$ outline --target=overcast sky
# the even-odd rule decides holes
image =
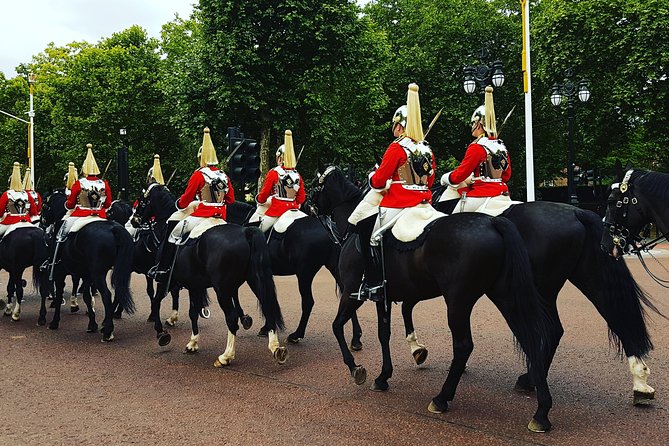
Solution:
[[[43,51],[51,41],[58,47],[74,41],[85,41],[96,44],[102,37],[109,37],[112,33],[124,30],[133,25],[139,25],[145,29],[151,37],[159,37],[161,26],[174,19],[176,13],[183,18],[188,18],[197,0],[9,0],[0,0],[0,69],[8,79],[16,76],[15,67],[20,63],[30,62],[33,56]]]

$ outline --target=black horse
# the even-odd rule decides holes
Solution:
[[[201,310],[207,303],[206,289],[213,287],[220,305],[225,314],[228,330],[228,344],[224,353],[219,356],[213,365],[219,367],[230,364],[235,355],[235,344],[240,318],[245,329],[244,313],[239,303],[238,289],[246,281],[258,298],[269,336],[269,347],[275,359],[281,364],[287,360],[287,349],[279,345],[277,331],[285,328],[272,276],[270,258],[263,234],[258,228],[244,227],[234,224],[224,224],[205,231],[198,240],[179,247],[171,278],[171,284],[188,289],[190,301],[189,316],[191,320],[192,335],[185,352],[193,353],[199,350],[199,335],[198,320]],[[174,210],[174,198],[165,187],[153,187],[150,192],[142,197],[135,214],[138,225],[146,224],[149,218],[162,219]],[[167,345],[171,340],[171,335],[164,330],[159,317],[154,317],[154,325],[160,345]],[[161,301],[165,294],[164,285],[161,284],[152,303],[152,313],[159,316]]]
[[[5,314],[10,315],[13,321],[20,321],[20,308],[23,298],[26,282],[23,278],[23,273],[27,268],[32,267],[32,278],[33,284],[41,296],[43,306],[49,291],[48,275],[40,268],[48,258],[48,252],[45,234],[43,230],[35,226],[27,226],[14,229],[9,234],[5,235],[0,243],[0,268],[7,270],[9,274],[8,291],[8,300]],[[43,320],[37,321],[43,326]],[[0,301],[3,307],[5,301]],[[11,301],[12,295],[15,301]]]
[[[113,321],[114,309],[118,307],[131,314],[135,309],[129,287],[130,277],[132,270],[132,238],[123,226],[116,222],[108,220],[90,223],[74,233],[69,234],[68,238],[60,245],[53,276],[55,288],[54,302],[55,306],[54,317],[49,325],[49,329],[58,329],[60,320],[60,311],[66,275],[79,276],[83,282],[83,299],[87,306],[89,319],[87,332],[98,332],[98,327],[91,298],[91,287],[93,286],[99,291],[105,310],[102,332],[104,341],[112,341],[114,337],[113,330]],[[42,214],[45,221],[59,222],[64,214],[66,198],[64,194],[52,194],[43,207]],[[114,302],[106,280],[107,273],[112,269],[111,284],[115,291]],[[40,319],[46,317],[46,310],[40,312]],[[55,248],[55,243],[52,243],[51,256]]]
[[[473,348],[470,319],[474,304],[485,293],[501,312],[526,356],[529,370],[537,385],[538,408],[527,428],[536,432],[545,432],[552,426],[547,416],[553,402],[546,380],[545,363],[553,325],[534,286],[529,258],[517,229],[508,219],[471,213],[435,220],[416,242],[408,244],[398,243],[388,231],[384,240],[384,258],[387,295],[391,301],[404,301],[413,303],[443,295],[447,304],[448,322],[452,333],[454,357],[442,390],[430,403],[428,410],[435,413],[445,412],[452,398]],[[345,240],[339,263],[341,296],[338,314],[332,326],[346,364],[358,385],[366,380],[366,371],[356,363],[344,340],[343,325],[363,302],[348,298],[349,294],[359,289],[364,266],[358,234],[353,234]],[[343,225],[351,209],[361,197],[361,192],[334,167],[319,174],[317,186],[312,190],[311,201],[320,214],[332,214],[335,220]],[[377,307],[379,338],[382,347],[383,363],[381,374],[376,378],[373,389],[386,391],[392,371],[389,343],[390,331],[390,304],[386,302],[378,302]]]
[[[312,283],[315,276],[324,265],[336,279],[338,258],[341,247],[338,241],[330,235],[322,223],[316,218],[310,216],[295,220],[285,233],[280,234],[270,230],[268,244],[271,258],[273,275],[284,276],[296,275],[301,299],[302,314],[297,329],[288,336],[288,341],[296,343],[304,338],[307,324],[314,305],[314,299],[312,291]],[[239,224],[247,224],[250,217],[255,211],[255,207],[243,202],[235,202],[227,207],[227,222]],[[360,339],[362,332],[356,315],[352,318],[353,330],[351,349],[358,350],[362,348]],[[265,334],[268,328],[262,327],[261,334]]]

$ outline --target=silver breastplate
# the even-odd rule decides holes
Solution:
[[[100,179],[94,180],[89,180],[85,178],[79,179],[81,189],[77,198],[77,203],[79,207],[84,209],[101,210],[106,199],[106,190],[104,180]]]
[[[285,170],[281,167],[277,167],[276,170],[278,174],[279,181],[274,185],[274,193],[275,197],[288,201],[293,201],[295,199],[300,187],[300,176],[298,172],[294,170]]]
[[[508,157],[508,153],[504,144],[500,139],[489,139],[483,136],[478,142],[486,151],[486,160],[480,165],[480,173],[482,177],[496,180],[501,178],[504,171],[508,169],[509,165]]]
[[[23,216],[29,214],[30,205],[27,194],[25,191],[19,192],[10,189],[7,193],[8,197],[8,201],[7,208],[8,212],[12,215],[16,215]]]
[[[432,152],[429,146],[421,142],[415,143],[409,138],[405,137],[398,142],[405,151],[408,160],[398,168],[398,175],[403,186],[406,188],[421,190],[427,190],[429,177],[433,174],[432,163]]]
[[[200,169],[200,171],[203,175],[205,182],[205,184],[198,194],[198,198],[201,202],[216,204],[223,204],[227,193],[229,189],[229,180],[226,174],[219,170],[214,171],[207,167]]]

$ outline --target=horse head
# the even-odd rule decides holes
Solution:
[[[107,219],[118,222],[119,224],[124,225],[129,220],[132,215],[132,206],[128,202],[119,200],[112,201],[112,203],[107,212]]]
[[[46,228],[61,220],[65,215],[67,211],[65,205],[67,198],[63,190],[55,190],[44,200],[40,217],[40,225],[44,228]]]
[[[172,213],[176,211],[176,199],[169,189],[163,185],[155,185],[140,194],[137,200],[137,205],[133,219],[133,226],[138,227],[153,220],[157,222],[165,222]]]

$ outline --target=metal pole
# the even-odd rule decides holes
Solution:
[[[525,98],[525,139],[526,145],[525,149],[526,153],[526,190],[527,202],[535,201],[535,185],[533,151],[533,134],[532,111],[531,83],[530,50],[529,6],[530,2],[526,0],[521,0],[523,25],[523,39],[522,62]]]
[[[35,115],[34,110],[33,93],[34,75],[31,74],[29,78],[30,107],[28,112],[29,118],[29,140],[28,144],[29,166],[31,170],[30,174],[32,184],[35,185],[35,180],[34,146],[34,117]]]
[[[568,187],[569,203],[573,205],[578,205],[578,198],[576,192],[574,181],[574,128],[575,122],[574,97],[569,97],[568,102],[568,169],[567,173],[568,177]]]

